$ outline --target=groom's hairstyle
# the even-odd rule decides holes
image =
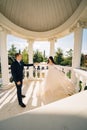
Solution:
[[[16,59],[19,55],[22,55],[20,53],[16,53],[15,56]]]

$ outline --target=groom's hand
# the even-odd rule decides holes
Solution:
[[[19,81],[18,80],[17,85],[20,85],[22,83]]]

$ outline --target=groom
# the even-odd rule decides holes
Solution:
[[[22,95],[22,84],[23,76],[23,72],[24,66],[33,66],[33,64],[24,64],[24,62],[22,62],[22,55],[20,53],[16,53],[15,56],[15,60],[12,64],[11,67],[11,71],[13,78],[14,81],[17,89],[17,95],[18,101],[20,106],[24,108],[25,107],[27,106],[23,103],[22,98],[26,97],[24,96],[26,95]]]

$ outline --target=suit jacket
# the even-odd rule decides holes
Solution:
[[[11,67],[11,71],[13,78],[13,79],[15,82],[22,81],[23,77],[23,72],[24,66],[33,66],[33,64],[24,64],[24,62],[20,62],[20,63],[16,60],[12,63]]]

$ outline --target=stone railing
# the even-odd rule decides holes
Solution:
[[[85,87],[86,85],[87,87],[87,71],[86,71],[79,69],[74,69],[74,71],[76,78],[76,87],[77,91],[76,89],[77,93],[79,91],[83,91]]]
[[[68,76],[68,79],[69,77],[72,81],[71,74],[72,76],[72,70],[74,72],[75,76],[76,83],[75,81],[76,92],[83,91],[85,87],[86,85],[87,87],[87,71],[79,69],[72,69],[72,67],[63,66],[59,66],[59,69],[64,73],[66,73],[64,74]]]
[[[38,63],[40,64],[36,63],[33,67],[33,73],[32,71],[33,75],[32,79],[35,80],[40,80],[44,78],[48,70],[48,65],[45,63]],[[29,79],[30,78],[29,73],[29,67],[24,67],[24,79]],[[12,80],[12,78],[10,66],[9,67],[9,73],[10,83]]]
[[[59,70],[60,70],[67,76],[69,77],[67,78],[71,78],[72,67],[64,66],[62,66],[58,65]]]
[[[38,79],[43,79],[45,76],[48,70],[48,65],[45,63],[39,63],[38,65],[38,63],[34,65],[33,70],[33,78],[37,80]],[[71,67],[67,67],[56,65],[56,67],[64,73],[66,74],[64,75],[67,75],[70,79],[70,75],[72,68]],[[29,78],[29,68],[28,67],[24,67],[24,76],[25,78]]]
[[[32,71],[33,75],[33,79],[37,79],[36,80],[38,79],[39,80],[44,78],[48,69],[48,65],[45,63],[39,63],[41,64],[36,63],[33,68],[33,73]],[[25,78],[29,78],[29,68],[28,67],[24,67],[24,76]]]
[[[60,65],[57,66],[59,70],[61,70],[72,82],[71,74],[72,76],[72,70],[75,74],[75,76],[76,84],[75,82],[76,92],[83,91],[85,87],[86,85],[87,87],[87,71],[86,71],[79,69],[72,69],[72,67],[64,66],[58,66]],[[48,65],[45,63],[38,63],[40,64],[35,64],[33,68],[33,73],[32,71],[33,74],[33,78],[32,76],[33,80],[42,80],[45,76],[48,70]],[[28,67],[24,67],[24,77],[25,79],[29,79],[29,68]],[[11,78],[11,73],[9,69],[10,76]]]
[[[45,76],[48,70],[48,67],[47,63],[36,63],[33,67],[33,73],[32,71],[33,75],[33,78],[36,79],[43,79]],[[72,70],[72,67],[62,66],[56,65],[56,67],[64,73],[66,74],[64,75],[68,75],[69,73],[69,76]],[[24,67],[24,78],[29,78],[29,67]],[[9,70],[9,76],[11,79],[11,69],[10,69]],[[9,65],[9,69],[10,67]],[[70,76],[69,77],[70,79]]]

